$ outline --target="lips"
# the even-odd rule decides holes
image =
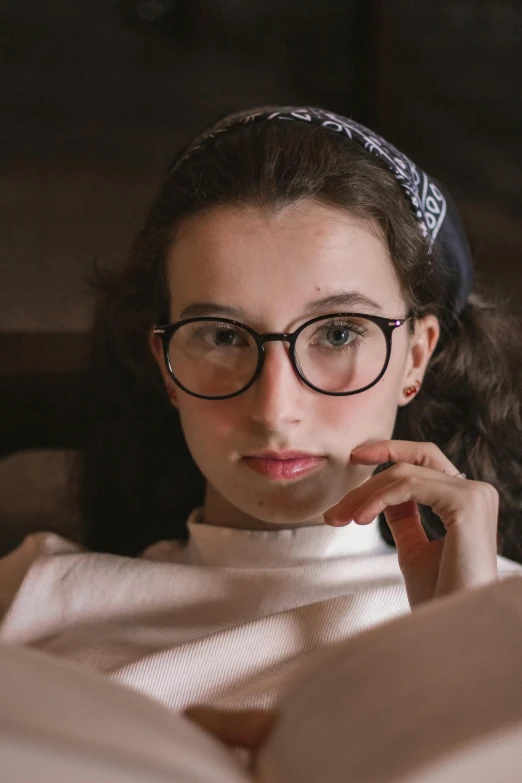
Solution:
[[[292,451],[279,452],[271,451],[264,451],[253,455],[247,455],[243,457],[244,464],[252,470],[272,480],[278,481],[285,480],[290,480],[298,478],[317,468],[325,462],[325,457],[302,452]]]

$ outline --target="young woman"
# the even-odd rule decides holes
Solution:
[[[32,535],[3,562],[3,642],[34,645],[81,662],[145,692],[177,710],[202,702],[223,708],[265,708],[273,704],[292,667],[310,651],[402,613],[427,600],[519,572],[522,441],[520,335],[516,322],[472,291],[470,253],[453,205],[444,190],[390,144],[351,120],[319,109],[271,107],[226,117],[195,140],[174,161],[123,271],[97,276],[102,291],[93,333],[89,435],[83,450],[79,502],[86,549],[51,534]]]

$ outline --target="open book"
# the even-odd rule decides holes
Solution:
[[[173,713],[144,696],[74,664],[32,649],[0,646],[0,778],[3,783],[252,783],[414,783],[472,783],[522,781],[522,579],[516,576],[490,586],[455,594],[415,609],[412,613],[312,655],[292,677],[277,706],[280,717],[257,755],[251,771],[247,771],[234,752],[181,715]]]

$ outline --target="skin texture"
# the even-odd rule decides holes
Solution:
[[[208,481],[203,517],[206,523],[254,529],[271,529],[323,524],[323,513],[369,477],[375,468],[350,463],[350,453],[356,446],[391,438],[398,405],[409,403],[403,389],[422,379],[439,334],[437,319],[432,315],[417,323],[415,337],[409,337],[407,324],[394,331],[390,364],[380,383],[364,393],[347,397],[330,397],[311,390],[296,376],[288,358],[288,345],[279,342],[266,344],[266,359],[262,375],[250,389],[234,399],[212,401],[195,398],[178,389],[166,371],[158,339],[152,341],[152,348],[177,409],[191,454]],[[238,309],[236,318],[260,332],[292,331],[311,316],[346,310],[397,318],[408,314],[389,254],[375,227],[366,225],[344,212],[309,201],[289,206],[273,217],[256,208],[219,207],[186,220],[179,230],[168,259],[167,270],[171,299],[170,321],[180,320],[184,309],[194,303],[213,302]],[[240,457],[263,449],[300,450],[327,457],[321,469],[292,483],[271,482],[247,468]],[[373,299],[383,309],[340,306],[304,316],[306,304],[317,299],[353,289]]]
[[[178,408],[189,449],[208,482],[203,512],[205,523],[250,529],[277,529],[320,524],[368,524],[383,510],[393,535],[411,607],[460,589],[477,586],[497,579],[496,538],[499,493],[487,483],[456,478],[458,470],[434,444],[390,440],[398,407],[411,402],[404,389],[422,381],[439,336],[439,323],[433,315],[417,321],[413,337],[403,325],[393,333],[391,361],[384,376],[371,390],[348,397],[327,397],[308,388],[292,370],[285,343],[268,343],[263,374],[247,392],[229,400],[208,401],[189,396],[177,387],[166,370],[159,339],[152,334],[150,344],[173,404]],[[406,317],[408,309],[386,247],[375,226],[361,222],[345,212],[307,200],[271,215],[257,208],[218,207],[184,221],[171,248],[166,269],[171,297],[170,321],[180,320],[187,305],[210,301],[238,309],[232,317],[262,332],[291,332],[311,316],[304,313],[310,301],[353,289],[373,299],[382,309],[352,306],[323,310],[312,315],[349,310],[395,318]],[[185,710],[186,716],[229,746],[246,747],[257,753],[277,719],[276,710],[224,711],[201,705]],[[246,468],[240,457],[264,449],[299,450],[326,457],[319,471],[287,484],[272,482]],[[447,530],[444,540],[429,542],[421,525],[417,503],[429,505],[439,515]],[[390,461],[396,464],[379,475],[371,476],[377,465]]]

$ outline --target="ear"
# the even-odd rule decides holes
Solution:
[[[177,407],[177,393],[176,386],[169,373],[166,367],[161,338],[152,331],[151,330],[149,337],[149,345],[152,353],[161,373],[167,393],[173,405]]]
[[[438,319],[433,315],[429,315],[415,321],[415,332],[410,337],[407,357],[398,400],[398,405],[403,406],[411,402],[415,395],[407,397],[405,390],[416,385],[421,386],[430,359],[438,342],[440,334],[440,327]]]

